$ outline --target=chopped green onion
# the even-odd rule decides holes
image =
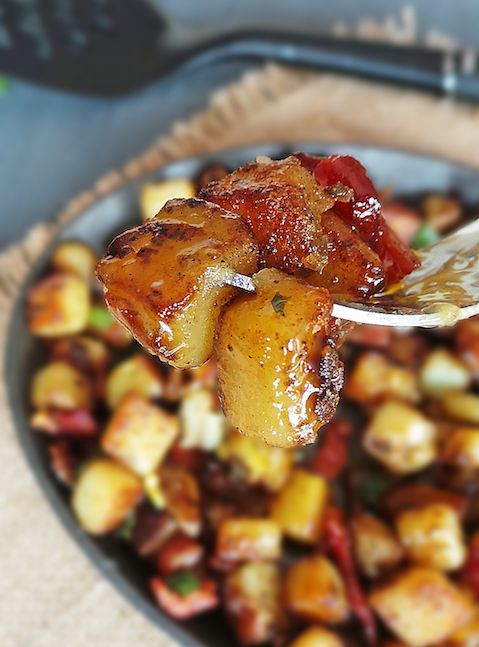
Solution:
[[[440,237],[437,231],[428,223],[424,222],[419,229],[411,243],[411,247],[415,249],[419,249],[425,247],[434,243],[438,241]]]
[[[116,531],[114,536],[119,539],[126,541],[130,540],[132,536],[133,530],[135,523],[135,516],[132,511],[125,519],[123,523]]]
[[[183,597],[188,595],[200,587],[200,581],[196,575],[188,571],[179,571],[169,576],[166,581],[168,588]]]
[[[94,327],[103,330],[107,329],[113,324],[115,320],[113,316],[106,307],[102,306],[95,306],[95,305],[91,307],[89,315],[89,324]]]
[[[284,308],[286,303],[292,298],[284,296],[277,292],[271,301],[274,311],[282,316],[285,316]]]
[[[0,75],[0,95],[6,94],[9,91],[10,87],[10,81],[8,77]]]
[[[393,481],[392,477],[386,473],[382,472],[375,472],[368,474],[360,485],[359,490],[360,497],[365,504],[372,507],[376,506],[380,497],[389,489]]]

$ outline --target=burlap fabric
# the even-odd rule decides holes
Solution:
[[[6,328],[12,303],[25,274],[60,225],[77,216],[88,205],[130,179],[173,160],[201,152],[259,143],[309,140],[366,143],[404,148],[439,155],[479,166],[479,108],[395,88],[327,75],[268,66],[262,70],[249,73],[241,80],[214,96],[209,107],[186,123],[175,124],[168,136],[159,140],[141,156],[99,180],[95,186],[70,202],[53,223],[37,225],[25,239],[0,255],[0,337],[3,355]],[[113,645],[117,647],[145,646],[169,647],[176,644],[134,610],[99,574],[64,531],[43,497],[26,464],[17,443],[3,384],[0,384],[0,556],[0,647],[73,647]]]

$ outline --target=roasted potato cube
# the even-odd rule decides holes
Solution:
[[[251,485],[259,484],[271,491],[277,491],[283,486],[291,471],[294,456],[292,450],[268,446],[261,441],[244,436],[238,432],[232,431],[218,449],[217,454],[221,460],[239,464],[244,470],[247,482]]]
[[[224,179],[211,183],[200,192],[201,197],[243,217],[251,227],[259,243],[260,251],[260,259],[263,266],[275,267],[289,272],[306,267],[313,269],[321,269],[326,264],[327,258],[326,241],[321,230],[321,214],[331,208],[336,200],[317,184],[312,174],[304,168],[296,158],[289,157],[278,161],[263,159],[255,163],[250,163],[228,175]]]
[[[311,626],[300,634],[288,647],[345,647],[345,644],[338,635],[329,630],[319,626]]]
[[[32,287],[28,292],[26,312],[29,330],[33,335],[49,338],[75,334],[83,331],[87,325],[90,306],[90,296],[87,284],[76,276],[65,274],[54,274],[44,279]]]
[[[421,470],[435,460],[437,452],[436,447],[436,429],[433,423],[429,420],[419,411],[403,403],[392,401],[388,401],[379,406],[375,411],[363,438],[363,446],[366,451],[393,472],[400,474],[405,474]]]
[[[119,527],[127,516],[135,507],[142,498],[142,489],[140,479],[126,468],[108,459],[94,459],[87,464],[82,471],[74,487],[72,499],[72,508],[82,528],[92,535],[101,535],[109,532]]]
[[[476,610],[472,618],[462,627],[449,636],[446,641],[442,645],[442,647],[479,647],[479,610]]]
[[[323,516],[329,497],[329,488],[326,480],[320,476],[299,468],[294,470],[282,489],[276,496],[272,503],[271,510],[271,517],[279,524],[286,536],[294,540],[308,544],[315,544],[320,539]]]
[[[126,232],[116,238],[109,246],[106,254],[97,266],[97,274],[104,287],[106,300],[115,317],[152,353],[178,368],[192,368],[205,362],[213,352],[214,332],[221,309],[236,293],[235,289],[225,285],[225,281],[234,271],[249,275],[257,269],[257,243],[248,226],[241,218],[201,200],[172,200],[152,219],[140,227]]]
[[[180,529],[187,535],[191,537],[195,537],[199,535],[201,528],[200,493],[198,482],[192,474],[181,468],[170,465],[163,465],[160,469],[161,484],[166,502],[166,507],[176,521]]]
[[[383,522],[372,515],[363,513],[355,516],[352,525],[352,534],[354,551],[359,568],[363,575],[370,578],[374,578],[384,575],[393,569],[400,563],[404,551],[393,531]]]
[[[203,388],[192,388],[182,397],[179,413],[181,428],[180,446],[187,448],[197,448],[209,451],[216,449],[220,444],[226,431],[227,421],[221,410],[214,410],[215,398],[211,389]]]
[[[443,410],[446,415],[451,418],[467,424],[479,426],[479,396],[475,394],[466,392],[448,392],[443,395],[440,401]]]
[[[479,428],[458,427],[454,429],[447,434],[444,439],[440,451],[440,460],[446,464],[465,471],[479,470]]]
[[[382,355],[375,353],[363,353],[359,358],[346,382],[344,393],[347,397],[360,403],[368,403],[383,399],[390,398],[414,403],[419,401],[420,395],[416,375],[410,370],[396,366],[390,362]]]
[[[460,522],[456,511],[447,505],[438,503],[415,509],[406,510],[399,513],[396,519],[396,527],[399,538],[405,549],[407,557],[418,565],[432,568],[442,571],[454,571],[462,566],[466,558],[466,548]]]
[[[129,393],[121,402],[108,423],[101,440],[101,446],[104,451],[113,458],[123,463],[138,475],[144,476],[156,469],[163,459],[179,433],[179,426],[177,417],[167,413],[161,408],[149,402],[142,397],[134,393]]]
[[[108,375],[106,385],[106,399],[108,404],[111,409],[115,409],[126,395],[130,393],[134,393],[148,399],[155,399],[161,397],[163,393],[164,380],[160,372],[153,362],[143,355],[137,354],[126,359],[115,366]]]
[[[88,284],[94,277],[94,270],[96,262],[96,255],[92,248],[80,241],[65,241],[58,244],[53,252],[51,260],[53,266],[59,273],[71,274],[76,276]]]
[[[281,555],[281,529],[278,523],[272,520],[259,518],[234,518],[225,520],[219,524],[216,540],[216,555],[224,562],[236,562],[260,560],[279,559]]]
[[[145,184],[141,187],[140,194],[140,203],[142,220],[147,221],[156,215],[165,205],[170,200],[182,198],[191,198],[195,197],[195,187],[189,179],[185,178],[173,178]]]
[[[464,363],[447,350],[442,348],[437,348],[428,355],[421,367],[419,375],[421,391],[430,397],[437,398],[450,391],[462,391],[467,389],[470,383],[470,375],[468,370]]]
[[[327,337],[326,331],[332,307],[329,293],[322,288],[313,287],[298,279],[286,275],[274,269],[265,269],[255,275],[256,293],[238,298],[224,311],[220,319],[216,342],[219,393],[223,408],[232,426],[248,436],[258,438],[273,446],[284,447],[313,442],[320,426],[330,420],[336,408],[342,383],[342,365],[338,358],[334,343]]]
[[[88,373],[95,374],[102,373],[106,368],[109,361],[109,351],[105,344],[100,340],[83,335],[61,338],[54,341],[51,351],[51,359],[58,361],[64,361],[70,364],[79,370]]]
[[[433,569],[415,567],[407,570],[375,590],[370,599],[373,608],[393,633],[407,644],[416,647],[425,647],[442,641],[466,623],[472,614],[473,608],[470,599],[443,574]]]
[[[325,557],[320,554],[302,558],[288,568],[285,575],[284,588],[284,599],[288,610],[303,620],[331,624],[341,623],[348,618],[349,608],[344,585],[341,577],[335,566]]]
[[[56,408],[69,410],[90,408],[92,403],[92,391],[90,382],[87,377],[65,362],[49,362],[37,371],[33,378],[31,390],[31,400],[33,405],[40,409]]]
[[[265,643],[270,643],[278,632],[282,622],[282,610],[280,596],[280,575],[278,566],[271,562],[254,561],[241,566],[226,577],[224,593],[224,602],[227,616],[241,645],[257,645]]]

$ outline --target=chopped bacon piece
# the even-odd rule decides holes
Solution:
[[[477,599],[479,600],[479,532],[477,532],[473,537],[469,546],[468,555],[466,562],[461,570],[460,575],[461,581],[473,591]]]
[[[69,444],[64,440],[60,440],[60,441],[53,443],[48,447],[48,451],[50,458],[50,465],[56,477],[60,482],[69,487],[73,487],[75,479],[75,471],[77,466],[76,461],[71,452]]]
[[[39,410],[32,416],[31,423],[32,427],[36,430],[49,435],[62,435],[88,438],[96,435],[98,431],[98,424],[91,412],[86,409],[65,410],[55,409],[50,409],[46,410]]]
[[[165,582],[159,578],[155,577],[150,580],[150,586],[158,606],[170,616],[178,620],[186,620],[193,617],[211,610],[218,606],[219,602],[216,583],[211,580],[203,580],[200,584],[199,588],[185,595],[176,592],[169,588]]]
[[[439,503],[447,505],[454,509],[461,518],[465,516],[468,506],[467,498],[454,492],[435,487],[425,483],[412,483],[410,484],[401,485],[384,496],[384,505],[387,511],[393,516],[403,510]]]
[[[330,423],[324,427],[321,433],[320,442],[318,449],[310,464],[310,469],[314,472],[319,474],[329,480],[337,478],[346,466],[348,459],[348,451],[349,439],[353,432],[352,424],[345,420],[338,420]]]

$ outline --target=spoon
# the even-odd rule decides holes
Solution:
[[[362,303],[340,301],[333,304],[332,316],[337,318],[359,323],[383,326],[428,328],[450,326],[460,320],[469,318],[479,313],[479,218],[436,243],[418,251],[422,265],[404,278],[400,283]],[[256,291],[254,281],[251,277],[236,273],[226,280],[228,284],[250,292]]]

